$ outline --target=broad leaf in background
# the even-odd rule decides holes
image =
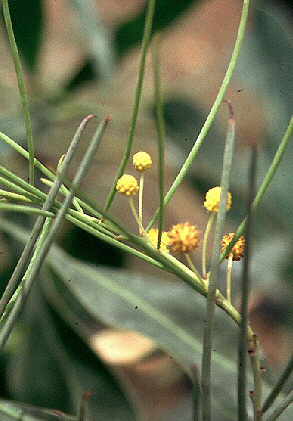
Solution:
[[[185,285],[161,282],[157,279],[138,275],[134,276],[126,272],[107,270],[92,267],[70,257],[60,250],[50,256],[50,265],[53,270],[63,281],[67,288],[93,318],[108,325],[138,331],[155,340],[160,347],[170,354],[189,372],[192,365],[199,366],[201,358],[201,336],[205,304],[204,299],[196,294],[192,294],[189,288]],[[217,321],[213,370],[213,382],[214,410],[219,420],[234,421],[237,410],[236,383],[237,379],[235,358],[227,359],[223,353],[226,347],[227,354],[231,356],[231,350],[235,350],[237,330],[222,310],[217,310]],[[289,420],[293,412],[287,411],[282,420]],[[250,388],[252,388],[252,382],[250,377]],[[268,392],[267,386],[264,393]]]
[[[48,407],[60,409],[67,412],[77,414],[83,393],[89,393],[89,398],[86,403],[86,421],[93,421],[97,419],[102,419],[116,421],[133,421],[135,417],[133,412],[112,375],[93,353],[58,316],[51,312],[47,304],[40,294],[40,290],[36,289],[29,301],[23,324],[26,333],[22,339],[22,345],[19,352],[12,354],[9,365],[8,374],[11,394],[16,400]]]
[[[9,1],[9,5],[14,32],[18,48],[26,64],[32,72],[36,69],[42,39],[43,27],[43,0],[36,0],[14,1]]]

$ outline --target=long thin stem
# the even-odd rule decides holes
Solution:
[[[167,193],[164,200],[164,207],[168,204],[173,197],[180,184],[182,183],[193,163],[199,152],[204,140],[206,137],[215,119],[220,106],[224,98],[235,69],[238,59],[243,41],[248,18],[250,0],[244,0],[237,36],[234,48],[228,67],[215,101],[205,122],[194,144],[194,145],[185,162],[174,181],[171,187]],[[159,211],[157,209],[146,230],[148,231],[156,221],[159,215]]]
[[[118,169],[111,189],[106,200],[104,211],[108,211],[114,199],[116,192],[115,188],[118,180],[122,175],[130,157],[131,152],[133,144],[137,121],[138,113],[142,95],[143,83],[145,71],[146,56],[150,41],[152,32],[152,27],[155,8],[156,0],[149,0],[148,4],[141,50],[141,55],[139,67],[137,84],[135,93],[135,97],[128,139],[124,155]]]
[[[233,256],[231,253],[228,258],[227,268],[226,285],[226,296],[228,301],[232,303],[232,278],[233,260]]]
[[[216,214],[215,212],[211,212],[209,216],[208,220],[204,234],[202,252],[202,273],[204,278],[208,277],[207,276],[207,271],[208,251],[208,243],[210,235],[213,225],[215,221]]]
[[[190,268],[198,277],[199,279],[200,277],[200,275],[195,266],[189,254],[187,253],[185,253],[185,257],[188,264]]]
[[[289,405],[293,403],[293,391],[291,391],[287,397],[278,405],[272,413],[266,420],[267,421],[274,421],[278,419],[279,419],[280,415],[284,412]]]
[[[262,408],[262,412],[265,413],[270,407],[274,402],[277,397],[280,393],[283,387],[289,378],[293,371],[293,353],[287,365],[282,373],[279,378],[277,382],[266,399],[264,403]]]
[[[144,174],[143,172],[140,176],[139,191],[139,204],[138,215],[141,228],[143,225],[143,199],[144,181]],[[140,234],[142,234],[142,230],[140,228]]]
[[[141,221],[139,215],[138,215],[135,207],[134,202],[132,197],[129,197],[129,204],[133,215],[137,223],[139,228],[139,232],[140,234],[144,234],[145,232],[143,227],[141,223]]]
[[[20,314],[27,297],[29,294],[36,277],[44,260],[47,255],[55,237],[72,202],[73,197],[88,169],[95,155],[97,149],[103,136],[104,132],[109,121],[109,118],[105,118],[100,124],[79,166],[72,183],[70,193],[66,198],[61,208],[58,212],[55,219],[51,225],[40,248],[34,256],[34,261],[31,261],[23,279],[23,291],[22,296],[17,299],[15,304],[8,317],[2,331],[0,331],[0,348],[2,350]],[[69,157],[66,157],[62,166],[60,174],[60,180],[57,174],[57,180],[61,185],[67,169]]]
[[[211,270],[209,278],[209,282],[206,307],[206,316],[204,324],[203,347],[201,369],[202,410],[203,417],[203,421],[211,421],[211,406],[212,402],[211,391],[211,371],[212,351],[213,337],[214,317],[216,301],[217,286],[219,265],[220,249],[220,244],[223,233],[226,212],[229,187],[230,173],[231,172],[234,149],[235,133],[235,122],[234,118],[229,118],[228,123],[228,127],[225,146],[221,184],[221,195],[220,206],[216,224],[213,251],[211,263]]]
[[[293,115],[290,120],[287,128],[283,136],[279,146],[276,152],[273,160],[268,170],[252,204],[252,211],[256,210],[262,200],[274,177],[278,169],[286,150],[290,140],[293,134]],[[237,230],[235,236],[226,249],[222,254],[220,258],[221,261],[227,256],[244,231],[247,223],[247,218],[244,218]]]
[[[154,84],[155,107],[156,117],[156,123],[158,138],[158,166],[159,192],[158,235],[158,241],[157,248],[159,249],[161,244],[162,232],[164,228],[164,196],[165,174],[165,124],[163,108],[163,103],[161,83],[160,63],[159,46],[160,39],[158,34],[154,39],[152,53],[153,62]]]
[[[247,202],[247,210],[248,214],[246,230],[246,249],[243,266],[241,290],[241,317],[238,347],[238,421],[245,421],[248,419],[247,414],[247,364],[248,342],[248,325],[249,327],[248,310],[249,297],[251,286],[251,280],[249,272],[250,267],[251,245],[251,239],[253,231],[252,226],[252,221],[251,204],[255,194],[256,178],[256,169],[257,151],[255,147],[251,151],[251,156],[249,174],[249,188]],[[254,376],[254,393],[253,398],[255,418],[259,416],[260,412],[261,392],[261,377],[260,366],[258,358],[258,349],[255,349],[251,355],[251,359]]]
[[[32,125],[29,107],[29,102],[28,95],[25,82],[24,74],[16,42],[14,35],[12,23],[9,8],[8,0],[2,0],[3,6],[3,14],[6,28],[10,45],[13,60],[18,83],[18,87],[21,99],[24,116],[25,124],[29,155],[29,182],[34,186],[34,154],[35,156]]]
[[[42,209],[35,208],[28,206],[22,205],[18,205],[6,203],[0,203],[0,210],[3,211],[15,212],[31,214],[39,215],[43,217],[54,217],[54,213],[46,211]]]
[[[0,315],[2,315],[6,306],[18,285],[19,279],[26,266],[32,252],[45,220],[45,216],[43,215],[38,217],[30,237],[23,251],[3,294],[0,301]],[[65,158],[61,172],[57,176],[43,205],[42,210],[46,212],[49,211],[54,202],[63,181],[63,178],[72,160],[81,137],[81,135],[88,122],[94,115],[89,115],[82,121],[73,138]],[[34,186],[30,187],[35,190]]]

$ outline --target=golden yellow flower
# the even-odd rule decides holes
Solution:
[[[152,228],[152,230],[151,228],[147,234],[147,235],[150,241],[154,248],[157,248],[158,236],[158,229]],[[162,233],[160,250],[164,252],[169,252],[168,246],[170,241],[169,238],[168,233],[164,231]]]
[[[198,247],[200,241],[199,236],[200,232],[195,225],[191,225],[189,222],[175,224],[168,233],[169,240],[169,244],[168,246],[170,250],[174,252],[178,252],[187,253]]]
[[[230,253],[231,256],[232,253],[232,257],[233,261],[238,261],[244,256],[245,244],[246,242],[244,236],[241,236],[233,247]],[[235,233],[231,233],[224,235],[224,236],[222,240],[221,245],[222,252],[225,252],[226,249],[235,236]],[[227,258],[230,256],[225,256]]]
[[[139,190],[139,186],[135,177],[131,175],[125,174],[117,180],[116,190],[122,194],[126,195],[127,196],[136,195]]]
[[[136,170],[142,172],[148,169],[152,166],[152,159],[150,155],[146,152],[141,151],[134,154],[133,159],[133,164]]]
[[[206,193],[206,199],[204,203],[204,207],[208,210],[212,212],[219,212],[220,201],[221,191],[221,187],[218,186],[211,189]],[[231,209],[232,203],[232,195],[229,191],[228,193],[227,206],[227,210]]]

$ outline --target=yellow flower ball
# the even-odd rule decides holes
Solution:
[[[154,228],[151,228],[147,234],[147,235],[151,243],[154,248],[157,248],[158,238],[158,229]],[[169,252],[168,246],[169,244],[169,237],[167,232],[163,231],[162,233],[161,240],[160,250],[164,252]]]
[[[208,211],[213,212],[219,212],[220,201],[221,191],[221,187],[218,186],[211,189],[206,193],[206,199],[204,202],[204,206]],[[229,191],[228,193],[227,206],[227,210],[231,209],[232,203],[232,195]]]
[[[175,224],[168,233],[169,241],[169,246],[168,244],[169,249],[173,252],[178,252],[187,253],[193,250],[199,246],[199,242],[200,240],[199,236],[200,232],[195,225],[191,225],[189,222]]]
[[[139,190],[139,186],[137,181],[135,177],[131,175],[125,174],[123,176],[118,179],[116,186],[116,190],[122,194],[126,195],[127,196],[136,195]]]
[[[137,152],[133,157],[133,164],[136,170],[140,172],[142,172],[148,169],[152,166],[152,159],[150,155],[146,152],[140,151],[142,152]]]
[[[232,249],[230,253],[232,256],[233,261],[238,261],[244,256],[245,246],[246,242],[244,236],[241,236],[235,244]],[[224,235],[224,236],[221,243],[221,251],[224,252],[235,236],[235,233],[231,233]],[[229,255],[225,257],[228,259]]]

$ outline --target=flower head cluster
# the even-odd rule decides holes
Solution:
[[[211,189],[206,193],[206,199],[204,202],[204,206],[208,211],[213,212],[219,212],[221,193],[221,187],[218,186]],[[232,203],[232,195],[229,191],[228,193],[227,206],[227,210],[231,209]]]
[[[140,172],[142,172],[148,169],[152,166],[152,159],[150,155],[146,152],[141,151],[134,154],[133,159],[133,164],[136,170]]]
[[[233,261],[238,261],[244,256],[245,244],[246,242],[244,236],[241,236],[235,244],[231,250],[229,255],[233,255],[232,256]],[[224,235],[224,236],[221,243],[221,249],[224,253],[227,247],[231,242],[235,236],[235,233],[231,233]],[[227,259],[230,256],[226,256]]]
[[[139,190],[139,186],[135,177],[131,175],[125,174],[123,176],[118,179],[116,186],[116,190],[122,194],[129,196],[136,195]]]
[[[151,228],[147,234],[147,235],[150,241],[154,248],[157,248],[158,238],[158,229],[154,228]],[[162,233],[161,239],[161,243],[160,250],[164,252],[169,252],[168,246],[170,241],[169,238],[168,233],[164,231]]]
[[[169,244],[168,246],[170,250],[174,252],[178,252],[187,253],[193,250],[199,246],[199,235],[200,233],[196,226],[186,222],[185,223],[181,223],[174,225],[168,233],[169,240]]]

